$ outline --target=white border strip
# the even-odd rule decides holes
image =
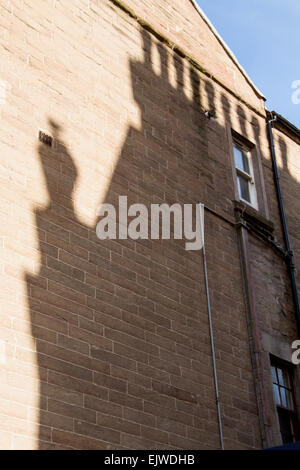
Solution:
[[[190,0],[191,2],[202,18],[219,41],[223,47],[237,66],[248,82],[254,89],[258,95],[259,95],[264,99],[266,100],[266,98],[262,92],[258,89],[249,76],[245,70],[241,65],[236,57],[212,24],[203,11],[197,3],[196,0]]]

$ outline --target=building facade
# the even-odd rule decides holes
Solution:
[[[1,48],[0,214],[1,218],[0,405],[0,448],[10,449],[220,449],[260,449],[299,439],[299,367],[293,359],[293,344],[298,338],[297,279],[299,284],[300,249],[298,200],[300,196],[299,131],[277,114],[266,112],[265,100],[196,4],[190,0],[123,0],[39,0],[31,3],[11,0],[0,6]],[[206,278],[202,250],[186,251],[184,239],[99,239],[96,232],[101,204],[119,205],[119,196],[127,196],[129,204],[205,205]],[[212,330],[208,313],[207,278],[209,284]],[[220,415],[217,406],[215,376],[218,382]]]

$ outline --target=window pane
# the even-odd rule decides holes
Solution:
[[[275,400],[277,405],[281,405],[280,395],[279,393],[279,389],[277,385],[274,385]]]
[[[291,385],[290,378],[288,370],[285,370],[283,371],[284,375],[284,379],[285,387],[289,389],[291,389]]]
[[[236,167],[245,172],[248,174],[250,174],[249,164],[248,157],[245,152],[244,152],[240,149],[238,147],[234,147],[234,153],[235,163]]]
[[[290,410],[294,410],[294,405],[292,395],[292,393],[288,390],[284,388],[280,387],[279,386],[281,398],[281,405],[286,408]]]
[[[284,410],[278,409],[278,413],[280,425],[280,429],[282,438],[284,444],[286,443],[290,443],[294,442],[294,438],[291,420],[290,413]]]
[[[277,369],[278,373],[278,376],[279,384],[284,387],[290,392],[291,388],[291,385],[288,371],[280,368]],[[286,396],[290,397],[291,395],[290,393]]]
[[[282,369],[278,368],[277,367],[278,375],[279,384],[283,386],[287,386],[287,385],[284,379],[284,373]]]
[[[283,407],[288,408],[288,404],[286,390],[282,388],[280,388],[280,392],[281,396],[282,404]]]
[[[242,151],[236,147],[234,147],[234,153],[235,163],[236,167],[242,170],[244,170],[243,157]]]
[[[241,198],[250,203],[251,203],[250,192],[249,188],[249,184],[248,180],[247,180],[240,175],[239,174],[237,178],[238,184],[238,189],[240,198]]]
[[[277,383],[277,378],[276,369],[273,365],[272,368],[272,379],[273,383]]]
[[[293,401],[292,394],[290,391],[286,390],[287,405],[288,409],[293,410],[294,410],[294,405]]]

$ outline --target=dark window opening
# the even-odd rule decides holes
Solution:
[[[288,365],[274,359],[272,361],[272,377],[273,387],[279,422],[281,435],[283,443],[284,444],[300,441],[300,425],[297,410],[295,396],[293,376],[293,369]]]

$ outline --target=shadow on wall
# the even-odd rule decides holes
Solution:
[[[92,448],[140,447],[165,448],[168,442],[159,442],[142,430],[142,423],[154,428],[162,406],[172,406],[175,398],[163,390],[173,373],[180,383],[180,365],[172,366],[170,361],[178,362],[179,353],[175,349],[175,339],[164,360],[159,359],[159,343],[173,341],[164,336],[174,321],[197,321],[198,313],[202,308],[199,280],[203,277],[199,254],[184,252],[184,241],[158,241],[144,240],[100,241],[96,236],[96,227],[82,225],[74,210],[73,192],[78,172],[63,140],[61,127],[53,119],[50,123],[55,143],[54,149],[40,143],[38,151],[48,189],[49,203],[47,208],[34,211],[41,258],[40,270],[37,276],[26,275],[32,334],[35,339],[40,383],[39,443],[41,449],[57,447]],[[193,101],[188,100],[183,89],[183,63],[179,56],[173,55],[177,86],[170,85],[168,77],[169,52],[158,43],[161,74],[155,74],[152,65],[152,53],[154,46],[148,33],[142,30],[144,62],[130,62],[133,95],[141,110],[142,118],[141,131],[130,126],[105,201],[118,207],[118,195],[128,196],[128,204],[142,203],[149,207],[151,203],[194,203],[204,200],[205,194],[204,178],[210,178],[206,134],[206,118],[201,107],[200,84],[198,75],[191,69],[190,74],[193,90]],[[130,421],[130,409],[143,410],[141,394],[150,389],[155,390],[153,419],[140,418]],[[186,386],[176,392],[194,407],[201,408],[200,398],[196,394],[199,385],[194,384],[193,392]],[[209,351],[207,319],[197,335],[193,330],[183,341],[191,347],[195,337],[202,342],[205,336],[207,355]],[[150,379],[152,366],[154,376],[158,382],[154,385]],[[183,138],[184,134],[190,136],[191,142]],[[213,100],[213,90],[208,89]],[[191,148],[199,150],[191,154]]]
[[[35,340],[40,382],[39,448],[115,449],[120,448],[218,448],[219,443],[215,404],[202,266],[201,253],[189,253],[184,250],[184,241],[119,240],[98,241],[95,227],[83,225],[74,211],[73,192],[78,172],[61,134],[63,130],[55,121],[50,121],[56,145],[53,149],[40,143],[38,151],[48,188],[49,202],[47,209],[34,211],[41,258],[40,271],[36,276],[26,275],[32,334]],[[118,195],[128,196],[128,204],[142,203],[148,206],[152,203],[196,203],[208,201],[214,193],[227,194],[232,175],[229,162],[208,159],[209,121],[204,115],[199,75],[191,67],[190,76],[193,89],[193,101],[184,95],[182,58],[173,55],[177,86],[173,88],[168,79],[170,52],[158,44],[161,68],[159,76],[153,71],[151,53],[153,46],[150,35],[142,30],[144,62],[130,62],[133,95],[141,110],[142,120],[141,131],[130,126],[105,201],[118,206]],[[184,435],[168,435],[169,418],[165,410],[174,410],[171,425],[182,428]],[[215,109],[214,87],[207,81],[204,86],[210,109]],[[212,290],[218,291],[218,265],[214,262],[210,267]],[[214,123],[216,135],[224,135],[224,128]],[[186,423],[180,422],[180,412],[185,414]],[[188,358],[189,350],[193,355],[193,362]],[[220,174],[220,180],[215,180],[215,173]]]

